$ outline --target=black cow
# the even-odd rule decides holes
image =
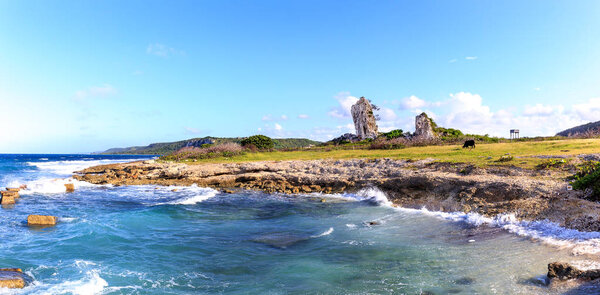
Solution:
[[[475,141],[473,140],[468,140],[464,142],[463,148],[467,148],[470,147],[475,148]]]

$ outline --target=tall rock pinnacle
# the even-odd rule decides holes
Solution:
[[[363,97],[361,97],[356,104],[351,107],[351,112],[356,130],[356,134],[361,141],[367,138],[375,139],[378,135],[378,129],[375,116],[373,112],[373,108],[369,101]]]

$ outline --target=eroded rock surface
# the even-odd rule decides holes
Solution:
[[[367,187],[379,187],[394,204],[405,207],[450,212],[458,211],[479,213],[488,216],[510,213],[521,219],[532,220],[548,219],[567,227],[586,231],[595,230],[600,227],[598,215],[600,204],[580,199],[581,192],[567,190],[565,181],[545,173],[517,168],[497,167],[472,169],[468,174],[462,173],[468,165],[436,163],[431,160],[412,161],[385,159],[354,159],[350,160],[329,160],[195,164],[169,163],[150,161],[105,165],[88,168],[75,175],[76,179],[96,184],[133,185],[149,184],[156,185],[196,185],[232,191],[243,189],[260,190],[269,193],[277,192],[290,194],[303,193],[331,193],[354,192]]]
[[[351,112],[356,131],[356,134],[361,141],[368,138],[375,139],[378,135],[378,129],[375,116],[373,112],[373,108],[369,101],[362,96],[357,103],[351,107]]]
[[[416,116],[415,121],[415,130],[414,137],[420,139],[430,140],[436,138],[437,136],[433,130],[433,127],[431,121],[427,115],[426,113],[421,113],[420,115]]]

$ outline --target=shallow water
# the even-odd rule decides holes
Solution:
[[[14,207],[0,209],[0,267],[20,267],[35,279],[34,284],[23,290],[0,292],[23,294],[195,294],[207,293],[252,294],[417,294],[424,292],[431,294],[557,294],[566,290],[551,290],[542,285],[548,262],[588,260],[590,256],[573,256],[573,242],[556,233],[556,229],[544,236],[544,226],[486,220],[476,216],[398,209],[387,206],[383,195],[376,190],[367,190],[358,195],[331,196],[313,195],[284,196],[251,192],[235,194],[221,194],[211,189],[198,187],[98,186],[76,182],[75,193],[63,193],[65,179],[72,171],[96,164],[123,160],[131,157],[41,155],[37,156],[0,155],[0,185],[27,183],[29,188]],[[48,214],[60,217],[58,226],[49,228],[28,228],[25,223],[28,214]],[[593,236],[582,242],[595,242]]]

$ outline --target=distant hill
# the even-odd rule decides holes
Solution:
[[[112,148],[100,153],[101,154],[139,154],[164,155],[178,150],[184,147],[200,147],[205,144],[209,144],[213,143],[215,144],[231,142],[239,143],[244,137],[229,138],[207,137],[197,138],[173,142],[159,143],[154,143],[147,146],[137,146],[122,148]],[[307,146],[320,144],[320,142],[302,138],[286,138],[284,139],[273,139],[276,149],[293,148],[307,147]]]
[[[594,122],[574,127],[560,132],[555,135],[559,136],[564,136],[566,137],[579,135],[588,132],[600,132],[600,121],[596,121],[598,122]]]

